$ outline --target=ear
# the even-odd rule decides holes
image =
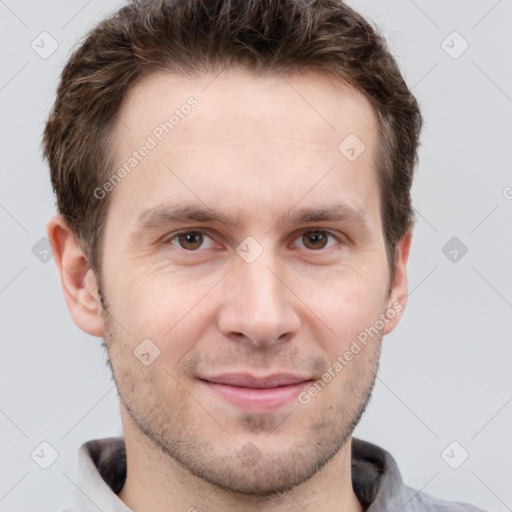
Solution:
[[[395,250],[395,268],[392,282],[391,284],[386,306],[386,316],[388,320],[384,329],[384,335],[392,331],[397,325],[405,309],[407,301],[407,272],[406,267],[408,259],[412,235],[412,231],[408,231],[399,242]]]
[[[60,276],[62,288],[67,306],[76,325],[89,334],[96,336],[103,336],[104,332],[103,325],[102,310],[95,273],[91,269],[74,233],[61,215],[56,215],[48,222],[47,229],[48,236],[52,246],[55,260]]]

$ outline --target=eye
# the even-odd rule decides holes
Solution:
[[[318,230],[310,230],[303,232],[301,237],[299,239],[303,244],[303,248],[314,250],[319,250],[328,248],[337,243],[341,241],[340,237],[329,231],[323,230]],[[333,241],[333,242],[329,245],[329,236]]]
[[[207,249],[213,247],[215,242],[203,231],[189,230],[176,233],[166,238],[165,243],[169,242],[176,247],[192,252],[202,249]],[[341,237],[327,230],[315,229],[303,232],[298,239],[301,243],[299,245],[300,248],[315,251],[326,249],[343,241]]]
[[[172,244],[180,248],[190,251],[194,251],[198,249],[202,246],[205,241],[209,240],[209,244],[207,243],[206,247],[201,247],[204,249],[211,247],[213,244],[213,240],[207,235],[203,232],[199,231],[183,231],[173,235],[173,236],[167,239]]]

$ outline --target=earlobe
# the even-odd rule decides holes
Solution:
[[[84,331],[94,336],[103,336],[103,321],[96,277],[87,260],[79,244],[75,235],[61,215],[56,215],[48,222],[47,231],[54,253],[54,257],[60,276],[62,288],[67,306],[75,323]]]
[[[386,306],[386,316],[389,319],[384,330],[384,334],[391,332],[397,325],[405,309],[407,302],[407,264],[412,236],[412,232],[408,231],[402,238],[397,245],[395,252],[395,269]]]

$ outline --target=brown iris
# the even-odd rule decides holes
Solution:
[[[320,231],[309,231],[303,234],[303,241],[306,247],[313,249],[320,249],[324,248],[328,240],[328,236],[326,232]]]
[[[178,237],[179,242],[182,248],[189,250],[194,250],[201,246],[203,241],[203,237],[202,233],[198,232],[185,232],[179,234]]]
[[[302,237],[304,243],[307,248],[315,250],[321,249],[326,246],[328,239],[328,234],[323,231],[308,231],[303,234]],[[191,231],[189,232],[184,232],[177,235],[180,245],[183,249],[190,250],[194,250],[199,248],[203,241],[203,234],[200,232]]]

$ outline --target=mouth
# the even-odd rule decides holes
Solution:
[[[290,374],[276,374],[264,377],[257,377],[247,374],[238,373],[207,377],[198,379],[220,398],[245,409],[260,409],[265,410],[278,408],[292,400],[307,386],[313,381],[312,379]]]

